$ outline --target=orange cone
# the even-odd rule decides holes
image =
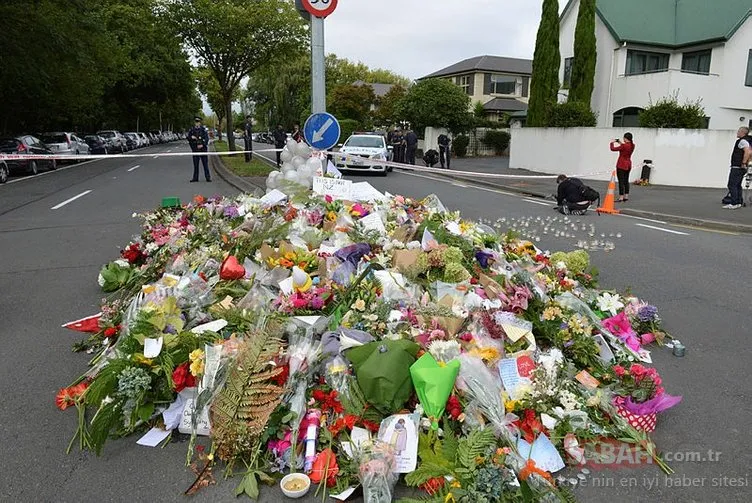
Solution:
[[[599,213],[618,214],[621,212],[615,209],[615,194],[616,188],[615,181],[616,173],[615,170],[612,174],[609,184],[607,193],[604,202],[603,206],[595,210]]]

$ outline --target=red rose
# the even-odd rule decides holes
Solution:
[[[280,368],[282,368],[282,372],[270,380],[279,386],[284,386],[287,381],[289,374],[289,365],[285,365]]]
[[[187,387],[194,387],[196,384],[195,376],[192,375],[189,370],[189,362],[185,362],[174,369],[172,376],[175,390],[178,393]]]
[[[120,325],[115,327],[109,327],[104,330],[104,335],[106,338],[110,338],[115,337],[118,333],[120,329]]]
[[[424,483],[418,487],[423,490],[432,496],[438,492],[445,484],[445,479],[442,477],[436,477],[428,480]]]

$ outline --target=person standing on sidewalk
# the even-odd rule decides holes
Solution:
[[[194,170],[192,179],[190,181],[191,183],[199,181],[199,161],[203,164],[204,175],[207,182],[211,182],[211,177],[208,165],[208,155],[206,154],[208,150],[209,138],[208,129],[202,125],[202,117],[196,116],[194,120],[194,126],[189,130],[188,139],[190,147],[193,152],[203,153],[203,155],[193,155],[192,157]]]
[[[747,167],[752,159],[752,139],[749,135],[750,130],[746,127],[741,127],[738,131],[731,158],[731,165],[728,179],[729,203],[723,206],[724,209],[737,209],[743,207],[742,184],[745,175],[747,171]]]
[[[300,126],[297,122],[293,126],[292,139],[296,141],[298,143],[300,143],[304,141],[304,135],[300,128]]]
[[[287,135],[282,125],[279,123],[273,134],[275,149],[277,149],[276,156],[276,160],[277,168],[281,167],[281,150],[285,147],[287,139]]]
[[[410,129],[405,136],[404,142],[406,150],[406,158],[405,162],[408,164],[415,165],[415,161],[418,142],[418,138],[415,132]]]
[[[252,159],[252,152],[253,148],[252,141],[252,118],[250,114],[246,116],[246,120],[244,126],[244,132],[245,162],[250,162]]]
[[[437,142],[439,146],[439,153],[441,168],[444,169],[446,164],[446,169],[450,169],[450,160],[451,156],[450,145],[451,141],[448,135],[442,133],[438,138]]]
[[[398,129],[393,132],[391,140],[391,144],[393,148],[392,153],[393,158],[393,162],[400,163],[404,163],[403,139],[402,132]]]
[[[617,139],[612,142],[610,146],[611,151],[619,152],[619,155],[616,166],[616,170],[619,188],[619,197],[615,202],[625,202],[629,200],[629,177],[632,166],[632,162],[631,158],[635,148],[633,141],[633,136],[630,132],[626,132],[622,140]]]

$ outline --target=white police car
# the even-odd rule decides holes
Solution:
[[[349,137],[341,147],[338,153],[346,155],[335,155],[335,164],[339,170],[357,171],[364,172],[374,172],[384,177],[391,168],[382,163],[389,160],[391,155],[391,148],[387,146],[384,136],[372,133],[355,133]]]

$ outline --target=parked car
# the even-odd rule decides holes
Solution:
[[[18,137],[4,138],[0,138],[0,153],[4,154],[35,155],[55,155],[50,149],[36,137],[31,135],[23,135]],[[13,160],[5,160],[10,171],[23,170],[29,174],[36,175],[41,165],[51,170],[57,169],[57,163],[55,159],[50,158],[41,160],[33,159]]]
[[[9,175],[9,168],[5,161],[1,160],[0,161],[0,184],[6,183],[8,179]]]
[[[165,141],[162,136],[162,133],[158,130],[154,130],[149,133],[154,137],[155,144],[156,143],[164,143]]]
[[[98,155],[105,155],[109,153],[106,140],[98,135],[87,135],[83,137],[89,148],[91,154]]]
[[[126,139],[129,146],[129,150],[140,148],[142,146],[140,137],[134,132],[126,132],[122,134]]]
[[[147,135],[147,134],[143,132],[140,132],[136,134],[138,134],[142,141],[142,146],[146,147],[151,145],[151,141]]]
[[[343,157],[337,157],[336,163],[337,169],[344,170],[376,172],[382,176],[386,176],[389,170],[387,166],[381,163],[389,160],[390,152],[382,135],[369,133],[364,133],[360,134],[353,134],[341,145],[340,152],[347,155]]]
[[[56,155],[67,156],[85,155],[89,153],[89,147],[86,142],[79,138],[76,134],[68,132],[53,132],[49,133],[44,133],[40,135],[40,140],[50,148]]]
[[[108,145],[108,150],[111,152],[115,152],[124,153],[127,149],[127,144],[126,139],[119,131],[113,130],[105,130],[97,132],[97,134],[106,140]]]

